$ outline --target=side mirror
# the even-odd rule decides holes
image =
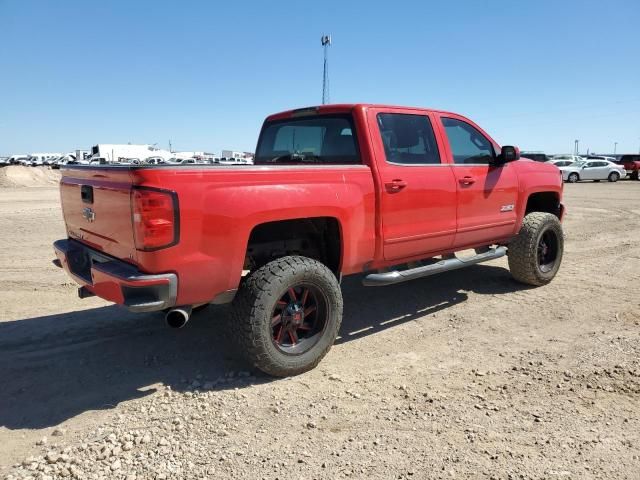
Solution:
[[[493,165],[497,166],[501,166],[507,163],[520,159],[520,148],[513,146],[502,146],[500,154],[496,158]]]

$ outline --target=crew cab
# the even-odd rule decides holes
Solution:
[[[554,279],[563,255],[562,177],[555,165],[520,159],[518,147],[500,146],[474,122],[455,113],[417,108],[362,104],[340,104],[292,110],[269,116],[262,125],[253,165],[119,165],[63,167],[60,189],[67,238],[54,242],[56,261],[80,285],[79,296],[96,295],[137,312],[164,311],[167,324],[182,328],[197,305],[233,303],[235,338],[249,362],[270,375],[282,376],[298,374],[314,367],[331,348],[342,320],[341,277],[361,273],[364,285],[374,287],[394,284],[507,256],[513,278],[524,284],[542,286]]]
[[[640,164],[640,154],[628,154],[620,156],[622,157],[617,161],[615,163],[623,167],[628,175],[633,180],[639,180]]]

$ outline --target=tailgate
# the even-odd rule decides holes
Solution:
[[[78,168],[64,168],[60,186],[62,208],[68,236],[79,241],[95,249],[120,259],[134,263],[137,261],[131,210],[130,194],[133,184],[130,170],[126,168],[80,167]]]

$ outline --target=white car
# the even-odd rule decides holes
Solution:
[[[626,176],[626,172],[623,167],[607,160],[602,160],[584,161],[575,162],[568,166],[559,167],[562,173],[563,180],[572,183],[584,180],[592,180],[594,181],[607,180],[611,182],[615,182]]]
[[[570,160],[571,162],[584,161],[584,158],[578,155],[568,154],[559,154],[561,155],[556,155],[552,156],[552,161],[559,160]]]
[[[564,167],[569,166],[574,163],[575,163],[574,160],[566,159],[552,159],[545,163],[549,163],[554,165],[560,168],[560,167]]]

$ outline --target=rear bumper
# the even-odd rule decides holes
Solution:
[[[56,241],[53,246],[57,258],[54,263],[65,270],[73,279],[88,291],[104,299],[124,306],[133,312],[146,312],[162,310],[175,305],[177,293],[177,275],[172,273],[156,274],[144,274],[131,265],[98,252],[77,241],[66,239]]]

